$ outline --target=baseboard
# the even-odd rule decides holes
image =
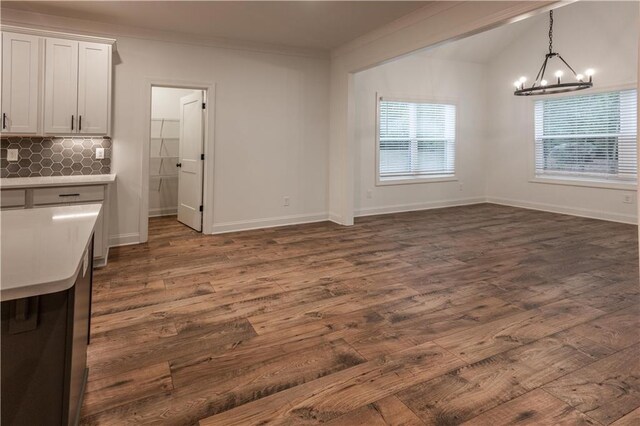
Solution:
[[[258,219],[243,221],[226,222],[222,223],[214,224],[212,228],[212,234],[218,234],[241,231],[258,229],[300,224],[326,221],[329,219],[327,213],[316,213],[318,214],[298,215],[285,216],[265,219]]]
[[[177,209],[178,208],[175,207],[171,208],[163,208],[149,209],[149,217],[157,217],[171,215],[176,215],[177,213]]]
[[[336,213],[332,213],[330,212],[328,216],[328,220],[337,224],[342,225],[342,216]]]
[[[533,202],[495,197],[487,197],[485,202],[489,203],[535,210],[589,218],[636,225],[638,219],[633,215],[629,215],[614,213],[599,211],[595,210],[569,207],[551,204]]]
[[[448,200],[444,200],[415,203],[404,204],[376,207],[359,209],[355,211],[355,216],[360,217],[385,214],[424,210],[476,204],[486,202],[485,197],[472,197],[467,198]]]
[[[140,233],[129,233],[127,234],[122,234],[110,236],[109,241],[109,246],[111,247],[128,245],[137,244],[140,242]]]
[[[106,255],[100,258],[94,258],[94,269],[98,268],[102,268],[106,266],[108,262],[108,256],[110,247],[106,247]]]
[[[462,199],[446,200],[385,206],[372,208],[360,209],[355,212],[356,217],[424,210],[485,203],[489,203],[529,209],[623,223],[630,224],[637,224],[637,218],[632,215],[618,214],[586,209],[572,208],[563,206],[492,197],[472,197]],[[330,221],[341,225],[341,217],[334,213],[316,213],[318,214],[284,216],[275,218],[228,222],[215,224],[212,228],[212,234],[220,234],[240,231],[326,221]],[[109,237],[109,246],[113,247],[140,243],[140,233],[127,233]]]

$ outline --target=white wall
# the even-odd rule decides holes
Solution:
[[[215,82],[215,155],[213,201],[214,207],[213,220],[214,232],[303,221],[326,219],[327,205],[327,188],[329,60],[326,56],[290,53],[285,49],[261,52],[254,48],[216,47],[204,43],[170,42],[181,38],[166,36],[163,41],[150,38],[141,30],[141,36],[129,36],[129,29],[108,25],[44,15],[33,15],[3,10],[3,23],[61,30],[71,33],[111,36],[117,39],[117,55],[114,61],[113,102],[113,133],[112,171],[117,174],[111,216],[111,244],[132,243],[138,242],[142,185],[141,166],[145,129],[145,112],[150,102],[146,95],[145,86],[146,79],[178,80],[186,82]],[[290,196],[290,207],[283,206],[283,196]]]
[[[118,176],[116,210],[114,219],[116,233],[125,235],[138,232],[138,207],[140,203],[140,184],[139,165],[142,151],[144,102],[148,102],[142,95],[145,78],[210,82],[216,83],[215,115],[215,152],[213,197],[214,211],[214,230],[242,229],[292,216],[302,220],[326,214],[326,169],[328,118],[328,64],[326,60],[179,44],[119,37],[118,48],[121,63],[116,65],[114,74],[113,167]],[[291,196],[291,206],[283,207],[283,196]]]
[[[431,2],[426,6],[381,28],[348,43],[332,52],[331,74],[330,135],[329,160],[329,208],[331,220],[344,225],[352,225],[354,212],[355,164],[355,103],[353,73],[369,68],[429,46],[434,46],[445,41],[491,28],[499,24],[521,19],[540,12],[553,5],[556,1],[526,1],[482,2],[465,1],[463,2]]]
[[[152,94],[151,115],[152,119],[166,119],[179,120],[180,116],[180,98],[194,93],[195,90],[166,87],[152,87]]]
[[[485,166],[483,156],[484,137],[486,132],[486,77],[485,66],[477,63],[437,59],[422,53],[413,55],[355,74],[354,78],[356,139],[355,156],[355,180],[354,203],[356,216],[470,203],[483,201],[485,189]],[[376,93],[389,97],[454,102],[457,106],[456,164],[457,181],[420,183],[376,186]],[[369,199],[366,191],[371,191]]]
[[[530,154],[533,141],[533,114],[531,107],[533,100],[513,96],[512,82],[522,75],[526,75],[530,80],[534,78],[547,47],[548,20],[546,16],[536,17],[534,23],[525,34],[515,40],[490,62],[488,71],[489,107],[490,112],[487,151],[493,154],[487,168],[487,194],[489,200],[497,202],[568,213],[622,221],[635,222],[637,213],[635,187],[628,190],[594,188],[529,182],[533,160]],[[579,2],[557,9],[554,13],[554,47],[579,73],[590,67],[595,68],[594,89],[619,87],[636,83],[638,71],[638,4],[634,2]],[[623,202],[625,195],[633,196],[633,203],[627,204]],[[558,67],[551,67],[551,75]]]
[[[548,13],[521,22],[403,58],[354,74],[353,80],[355,137],[354,150],[354,184],[353,203],[355,216],[396,211],[401,211],[460,204],[486,200],[494,202],[627,222],[636,222],[635,186],[615,189],[534,183],[530,182],[532,167],[533,122],[532,99],[513,96],[511,83],[521,75],[536,72],[547,49]],[[404,96],[422,98],[455,98],[458,104],[458,182],[428,183],[387,186],[375,186],[375,92],[390,96]],[[635,85],[637,75],[638,5],[630,2],[580,2],[555,10],[554,45],[579,71],[591,67],[596,68],[595,89]],[[630,194],[633,203],[623,202]]]

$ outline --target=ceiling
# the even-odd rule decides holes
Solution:
[[[502,51],[517,38],[531,29],[536,23],[545,22],[548,18],[547,14],[542,14],[514,23],[506,25],[465,38],[433,48],[426,49],[419,53],[421,55],[443,59],[479,63],[486,63]],[[544,41],[545,34],[541,32],[541,39]]]
[[[2,9],[12,9],[118,25],[138,27],[204,37],[221,38],[283,46],[330,50],[426,5],[431,2],[413,1],[173,1],[3,1],[1,5]]]

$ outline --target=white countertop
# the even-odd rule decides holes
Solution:
[[[83,266],[85,254],[101,208],[101,204],[87,204],[27,209],[0,211],[1,249],[0,300],[3,301],[52,293],[68,289],[73,286],[78,272]]]
[[[0,178],[0,189],[17,189],[39,187],[51,187],[77,185],[92,185],[113,183],[116,179],[116,174],[103,174],[99,175],[85,175],[63,176],[49,176],[6,178]]]

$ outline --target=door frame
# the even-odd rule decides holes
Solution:
[[[148,242],[149,206],[149,163],[151,123],[152,87],[160,87],[199,90],[204,91],[204,101],[207,105],[203,119],[204,131],[204,152],[205,158],[203,166],[203,201],[202,234],[213,234],[214,170],[215,124],[215,83],[211,82],[176,80],[153,78],[145,78],[143,99],[145,99],[143,129],[143,140],[140,163],[141,167],[140,173],[141,185],[140,198],[139,235],[140,243]]]

